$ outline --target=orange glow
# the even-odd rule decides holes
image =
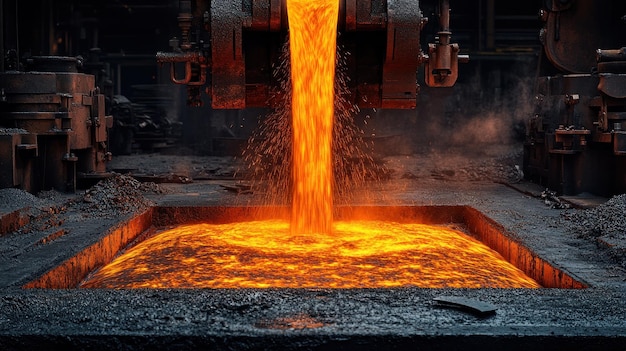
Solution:
[[[292,203],[292,216],[291,231],[295,234],[330,233],[332,229],[332,209],[333,205],[332,192],[332,163],[331,146],[334,111],[334,92],[336,41],[339,4],[337,0],[287,0],[291,64],[293,148],[293,179],[294,183]]]
[[[367,288],[393,287],[466,288],[535,288],[540,286],[482,243],[463,233],[447,227],[377,221],[335,221],[333,235],[292,235],[287,221],[269,220],[223,224],[201,224],[187,225],[164,231],[140,243],[91,276],[82,286],[86,288]]]

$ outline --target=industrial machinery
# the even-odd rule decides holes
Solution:
[[[167,112],[176,106],[176,102],[168,95],[166,90],[161,85],[140,85],[133,87],[135,99],[131,102],[125,95],[113,95],[110,100],[110,113],[114,119],[113,127],[109,130],[108,139],[109,149],[113,155],[129,155],[137,148],[143,151],[151,151],[173,146],[181,136],[181,122],[170,120]]]
[[[274,107],[282,101],[274,95],[280,92],[280,77],[275,76],[275,68],[281,64],[288,30],[286,0],[207,0],[99,2],[70,0],[38,1],[31,14],[18,1],[4,2],[0,68],[0,126],[2,145],[0,187],[19,187],[32,191],[51,188],[70,191],[81,178],[105,176],[105,163],[116,134],[106,135],[110,120],[103,91],[97,91],[93,70],[82,68],[91,74],[78,73],[76,56],[86,54],[86,50],[101,47],[112,85],[111,107],[115,96],[129,94],[132,85],[163,84],[162,72],[173,82],[187,87],[187,105],[198,106],[205,102],[217,111],[182,112],[193,132],[200,130],[196,139],[205,138],[207,114],[215,121],[223,114],[254,107]],[[445,126],[459,125],[469,108],[498,98],[501,91],[512,87],[503,83],[502,72],[510,73],[523,59],[534,60],[538,46],[533,39],[543,20],[543,27],[536,41],[542,45],[535,90],[534,113],[528,116],[524,149],[524,176],[562,194],[572,195],[587,192],[603,196],[626,192],[626,9],[626,2],[615,0],[542,0],[535,3],[483,1],[456,2],[452,15],[456,41],[475,56],[476,73],[462,78],[475,80],[476,101],[454,97],[460,118]],[[450,87],[457,81],[459,64],[468,59],[451,40],[449,0],[339,0],[338,42],[347,83],[348,100],[362,108],[415,109],[421,82],[429,87]],[[451,101],[434,101],[418,108],[442,107],[442,114]],[[446,99],[423,89],[421,97]],[[123,26],[112,26],[122,15],[126,20]],[[158,18],[158,24],[146,25],[146,18]],[[156,61],[163,66],[163,72],[153,64],[156,51]],[[167,37],[177,32],[166,48]],[[143,21],[134,16],[142,10]],[[533,16],[543,3],[539,17]],[[534,74],[523,71],[526,79]]]
[[[188,85],[188,105],[197,106],[202,104],[201,93],[206,92],[214,109],[239,109],[271,105],[271,88],[279,85],[273,74],[273,66],[279,62],[287,29],[286,0],[250,0],[236,1],[214,0],[198,0],[192,5],[192,1],[180,1],[180,11],[178,18],[181,36],[170,40],[171,51],[157,53],[157,62],[170,65],[171,80],[175,83]],[[468,59],[466,55],[459,55],[459,45],[451,43],[449,1],[439,1],[439,14],[440,30],[435,44],[428,44],[428,52],[422,52],[420,45],[420,31],[427,21],[416,0],[340,0],[339,30],[341,34],[338,41],[343,50],[350,53],[346,58],[346,71],[349,81],[350,99],[361,107],[377,107],[399,109],[414,109],[418,91],[417,72],[422,64],[425,68],[425,81],[428,86],[447,87],[454,85],[458,75],[458,63]]]
[[[626,47],[626,2],[617,0],[592,1],[588,0],[545,0],[540,16],[544,23],[540,36],[543,47],[543,59],[540,64],[540,75],[537,80],[535,114],[529,120],[525,145],[524,170],[527,177],[563,194],[572,195],[587,193],[603,196],[626,192]]]
[[[0,73],[0,188],[18,187],[31,192],[52,188],[62,191],[74,191],[78,180],[100,178],[106,175],[106,162],[110,156],[107,150],[107,128],[110,128],[112,120],[105,112],[105,97],[95,86],[95,76],[77,72],[82,62],[79,58],[59,56],[38,56],[28,59],[24,68],[17,60],[11,60],[8,65],[9,69]]]

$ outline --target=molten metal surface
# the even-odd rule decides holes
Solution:
[[[334,91],[336,44],[336,34],[339,6],[338,0],[287,0],[291,65],[292,93],[293,159],[293,177],[294,183],[292,209],[292,220],[291,231],[295,234],[330,233],[332,229],[332,179],[332,150],[331,146],[334,111]]]
[[[461,232],[447,227],[377,221],[335,221],[333,235],[292,235],[287,221],[270,220],[222,224],[201,224],[187,225],[164,231],[133,247],[97,272],[80,286],[88,288],[356,288],[399,287],[413,286],[435,288],[451,287],[458,288],[506,288],[539,287],[539,285],[482,243]]]

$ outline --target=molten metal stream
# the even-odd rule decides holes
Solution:
[[[336,41],[339,4],[338,0],[287,0],[291,65],[292,96],[293,158],[293,173],[294,187],[293,192],[291,230],[293,234],[323,234],[332,232],[332,212],[333,208],[332,187],[333,178],[331,145],[334,113],[334,92]]]
[[[287,221],[272,220],[221,224],[198,224],[182,226],[162,232],[140,243],[97,272],[82,284],[84,288],[351,288],[421,287],[435,288],[535,288],[539,285],[482,243],[463,233],[446,227],[377,221],[335,221],[333,235],[292,235]]]

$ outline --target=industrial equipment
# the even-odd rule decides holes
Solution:
[[[110,113],[114,119],[113,127],[109,130],[108,141],[109,149],[113,155],[129,155],[136,149],[149,152],[173,146],[181,137],[182,123],[171,119],[172,113],[168,112],[176,107],[176,101],[168,95],[166,87],[159,85],[138,85],[132,87],[134,98],[132,102],[125,95],[113,95],[110,101]]]
[[[18,187],[31,192],[52,188],[62,191],[74,191],[78,180],[100,178],[106,175],[106,163],[111,154],[107,151],[107,128],[111,128],[112,118],[105,113],[105,97],[95,86],[95,76],[77,72],[82,62],[79,58],[59,56],[37,56],[27,60],[26,66],[18,70],[22,66],[15,61],[9,65],[9,70],[0,73],[0,188]]]
[[[272,87],[279,86],[273,74],[273,66],[279,62],[287,29],[286,0],[246,0],[242,1],[200,0],[194,2],[182,0],[178,17],[181,37],[170,39],[171,51],[157,53],[157,62],[170,65],[171,81],[188,86],[188,105],[197,106],[202,105],[201,94],[206,92],[214,109],[238,109],[271,105]],[[424,64],[426,85],[436,87],[451,87],[458,77],[458,63],[468,59],[467,55],[459,55],[459,45],[451,43],[449,23],[449,0],[439,1],[440,30],[435,43],[429,44],[427,53],[422,51],[420,45],[420,31],[427,21],[416,0],[340,0],[338,45],[350,54],[345,61],[352,101],[362,107],[377,107],[399,109],[415,108],[418,91],[417,70]]]
[[[545,25],[540,34],[543,52],[536,88],[535,114],[529,120],[525,145],[524,168],[526,176],[562,194],[573,195],[588,193],[604,196],[626,192],[626,48],[626,3],[618,0],[593,1],[589,0],[546,0],[539,14]]]
[[[130,94],[131,85],[164,84],[159,70],[140,66],[154,64],[154,54],[173,82],[187,86],[187,104],[196,107],[207,101],[213,110],[236,110],[253,107],[276,107],[280,102],[280,78],[274,75],[282,57],[288,32],[286,0],[187,0],[160,2],[107,2],[64,0],[47,1],[37,1],[36,16],[30,15],[20,1],[4,2],[0,68],[0,123],[2,144],[0,187],[19,187],[32,191],[50,188],[72,190],[78,179],[105,176],[105,162],[112,149],[108,139],[124,146],[119,153],[129,153],[129,142],[120,142],[120,133],[106,133],[111,121],[104,91],[97,90],[99,66],[90,70],[86,61],[82,70],[75,67],[74,57],[102,47],[101,58],[112,84],[108,97]],[[478,103],[455,97],[459,114],[467,114],[466,106],[480,106],[482,101],[495,100],[506,87],[497,70],[510,72],[522,56],[535,58],[534,34],[544,21],[537,43],[543,45],[535,88],[534,114],[527,116],[523,174],[528,178],[562,194],[573,195],[586,192],[604,196],[626,192],[626,2],[615,0],[542,0],[539,4],[511,3],[522,15],[504,10],[505,6],[494,0],[456,3],[451,16],[449,0],[339,0],[338,42],[347,81],[348,100],[362,108],[413,109],[419,102],[420,83],[430,87],[454,86],[458,76],[458,64],[468,59],[451,40],[450,17],[455,24],[455,39],[476,57],[476,77],[486,82],[476,82]],[[184,111],[190,130],[201,130],[200,139],[206,135],[204,127],[197,127],[209,112],[215,122],[222,112],[204,110],[197,121],[190,117],[194,112]],[[177,17],[177,24],[160,19],[158,26],[132,20],[141,8],[145,16]],[[123,15],[126,37],[110,24]],[[433,101],[419,107],[427,109],[450,105],[450,101]],[[531,13],[543,5],[536,23]],[[166,49],[167,35],[178,32],[169,42],[171,49]],[[41,31],[24,30],[36,26],[42,18]],[[442,98],[428,92],[421,97]],[[141,42],[143,51],[131,52]]]

